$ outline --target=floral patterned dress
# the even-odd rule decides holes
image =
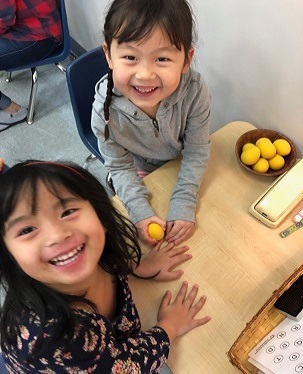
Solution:
[[[32,312],[29,316],[27,324],[20,325],[16,345],[9,347],[12,351],[8,353],[8,347],[2,344],[3,358],[10,373],[37,373],[52,374],[69,373],[73,374],[100,373],[119,373],[123,374],[150,373],[158,373],[167,359],[169,351],[169,340],[165,331],[159,327],[153,327],[145,332],[140,331],[141,327],[138,312],[133,301],[126,277],[118,277],[117,284],[117,306],[119,311],[116,318],[112,321],[99,314],[84,310],[77,310],[76,314],[80,317],[75,329],[73,338],[69,342],[66,337],[49,344],[49,337],[54,335],[58,322],[58,318],[49,318],[44,328],[43,336],[46,340],[47,347],[40,356],[31,356],[31,361],[27,363],[27,357],[32,351],[40,324],[39,317]]]

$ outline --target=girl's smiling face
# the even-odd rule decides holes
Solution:
[[[177,88],[180,81],[181,75],[188,71],[194,52],[193,48],[191,48],[186,59],[183,47],[180,51],[176,46],[172,44],[170,40],[160,27],[156,27],[146,38],[140,41],[123,43],[119,44],[116,39],[113,39],[109,50],[104,43],[104,49],[109,66],[113,71],[113,79],[115,87],[125,96],[144,112],[152,118],[154,118],[161,101],[171,95]]]
[[[38,182],[37,201],[33,204],[31,195],[27,190],[21,195],[15,209],[5,224],[5,230],[4,241],[9,251],[24,272],[29,276],[60,292],[77,295],[87,292],[98,276],[98,262],[102,254],[105,243],[105,230],[91,204],[87,201],[75,196],[63,187],[57,186],[60,199],[47,188],[43,183]]]

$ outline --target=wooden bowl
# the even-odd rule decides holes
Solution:
[[[237,141],[235,147],[235,151],[237,159],[242,167],[251,172],[257,175],[266,176],[278,176],[282,174],[291,168],[295,164],[296,160],[296,150],[291,140],[284,135],[280,133],[273,130],[267,129],[254,129],[256,130],[251,130],[243,134]],[[269,138],[273,142],[278,139],[283,139],[287,140],[291,147],[291,152],[287,156],[283,156],[285,161],[285,165],[279,170],[274,170],[270,169],[265,173],[260,173],[253,170],[251,166],[247,166],[242,162],[240,157],[242,152],[242,147],[247,143],[251,143],[255,144],[258,139],[263,137]]]

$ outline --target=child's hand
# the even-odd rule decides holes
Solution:
[[[178,245],[183,241],[191,236],[193,232],[195,224],[193,222],[181,220],[176,220],[174,221],[169,221],[167,222],[166,231],[166,240],[169,242],[173,242],[177,245]]]
[[[158,273],[160,273],[155,277],[153,279],[161,281],[170,281],[178,279],[183,275],[183,270],[179,269],[175,270],[176,267],[192,258],[192,255],[184,252],[187,252],[189,248],[188,246],[177,247],[172,243],[163,245],[163,242],[159,242],[156,247],[150,250],[150,252],[143,257],[139,266],[135,270],[134,268],[134,273],[142,277],[150,277]]]
[[[167,291],[162,300],[158,313],[158,326],[162,327],[167,333],[171,343],[178,337],[199,326],[206,324],[211,318],[209,315],[199,319],[194,318],[203,307],[206,301],[206,295],[201,296],[196,302],[196,298],[198,293],[198,285],[194,285],[187,295],[188,287],[188,283],[184,281],[174,301],[171,303],[172,296],[170,291]]]
[[[156,216],[152,216],[147,218],[136,223],[135,225],[138,230],[139,237],[141,241],[151,246],[158,244],[158,241],[152,238],[148,235],[148,225],[151,223],[157,223],[161,226],[164,231],[166,230],[166,222],[160,218]]]

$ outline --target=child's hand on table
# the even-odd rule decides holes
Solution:
[[[158,313],[158,326],[162,327],[167,333],[171,343],[178,337],[199,326],[206,324],[211,318],[209,315],[201,318],[195,318],[197,314],[201,311],[206,301],[206,296],[204,295],[197,299],[199,287],[196,283],[188,293],[188,282],[183,282],[177,295],[174,301],[172,303],[172,295],[170,291],[167,291],[162,300]]]
[[[165,244],[161,241],[145,255],[143,257],[139,266],[134,269],[134,273],[139,276],[147,278],[156,275],[153,279],[161,281],[170,281],[178,279],[183,275],[183,270],[179,269],[176,269],[176,267],[189,260],[192,258],[192,254],[186,253],[189,249],[189,246],[176,247],[173,243],[165,243]]]
[[[192,235],[194,228],[195,224],[193,222],[181,220],[176,220],[174,221],[168,221],[166,227],[166,237],[167,242],[174,242],[176,246],[177,245],[178,245],[183,241],[187,239]]]
[[[136,223],[135,225],[138,230],[139,237],[142,242],[150,246],[154,246],[154,245],[158,244],[158,241],[150,237],[148,233],[148,227],[150,223],[158,223],[162,228],[165,232],[166,226],[166,222],[160,218],[156,216],[152,216],[147,218]]]

